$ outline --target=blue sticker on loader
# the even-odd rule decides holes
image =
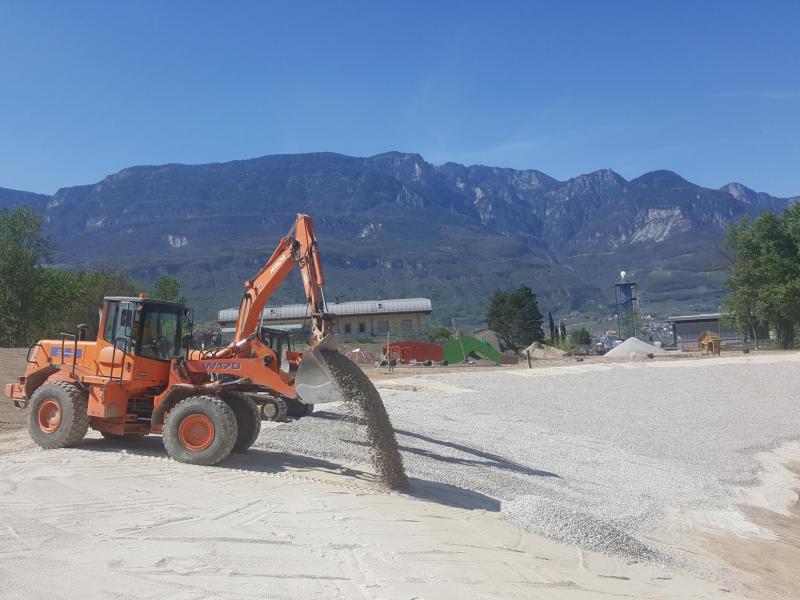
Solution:
[[[61,353],[61,347],[52,347],[50,353],[50,357],[58,357]],[[63,358],[73,358],[73,348],[65,347],[64,350]],[[76,358],[80,359],[82,356],[82,349],[78,347],[76,354]]]

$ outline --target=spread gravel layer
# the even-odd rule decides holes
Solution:
[[[800,354],[777,354],[698,360],[668,360],[643,363],[591,364],[545,368],[431,373],[376,382],[395,430],[413,494],[430,481],[449,491],[445,501],[470,509],[499,510],[503,518],[527,530],[590,549],[650,562],[675,560],[649,534],[667,512],[676,509],[723,509],[730,506],[737,488],[758,484],[758,464],[753,455],[800,437],[800,412],[797,404],[800,385]],[[257,447],[362,465],[370,462],[370,449],[363,420],[339,406],[320,407],[309,417],[261,432]]]

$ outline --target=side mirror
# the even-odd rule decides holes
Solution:
[[[186,320],[188,328],[190,332],[193,330],[193,324],[194,310],[191,308],[184,308],[184,316]]]

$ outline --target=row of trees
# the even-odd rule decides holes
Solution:
[[[66,332],[73,333],[79,323],[88,324],[87,336],[96,336],[98,323],[98,309],[102,304],[103,297],[109,295],[134,295],[138,293],[137,284],[114,270],[74,271],[47,266],[55,248],[43,231],[44,220],[40,214],[26,207],[19,207],[14,210],[0,209],[0,347],[27,346],[35,341]],[[163,276],[156,281],[151,297],[169,300],[181,300],[179,283],[173,276]]]
[[[486,320],[488,327],[504,336],[517,348],[525,348],[533,342],[546,340],[551,344],[562,347],[575,347],[591,343],[591,334],[585,327],[574,330],[568,334],[564,322],[556,324],[551,313],[548,313],[549,338],[546,338],[543,328],[543,317],[539,310],[537,297],[530,287],[522,285],[511,293],[497,290],[491,298]]]
[[[557,327],[551,313],[548,312],[549,327],[550,333],[550,339],[553,343],[557,344],[562,341],[566,340],[567,334],[565,325],[562,320]]]
[[[760,331],[772,329],[776,332],[779,343],[784,348],[793,347],[796,330],[800,324],[800,204],[796,204],[779,215],[771,212],[763,213],[753,220],[747,218],[738,224],[730,226],[727,233],[726,246],[731,255],[730,277],[728,282],[731,292],[725,302],[732,319],[751,339],[757,339]]]

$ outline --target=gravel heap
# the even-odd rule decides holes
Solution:
[[[634,337],[631,337],[626,340],[605,354],[604,357],[615,358],[645,358],[649,354],[656,356],[668,354],[661,348],[654,346]]]
[[[523,350],[522,354],[530,353],[531,358],[536,359],[560,359],[565,357],[567,353],[564,351],[558,348],[537,342],[533,342],[530,346]]]
[[[735,488],[758,482],[758,465],[751,454],[772,448],[800,434],[800,411],[796,411],[796,390],[800,388],[799,361],[778,358],[765,362],[745,357],[710,361],[675,361],[469,372],[441,372],[377,383],[396,431],[403,462],[411,479],[410,494],[464,508],[498,511],[504,519],[530,531],[589,549],[647,561],[673,560],[652,537],[653,528],[673,509],[724,509],[730,506]],[[345,407],[321,407],[311,416],[262,432],[257,443],[261,448],[328,459],[339,464],[368,464],[371,446],[362,419],[354,418]]]

